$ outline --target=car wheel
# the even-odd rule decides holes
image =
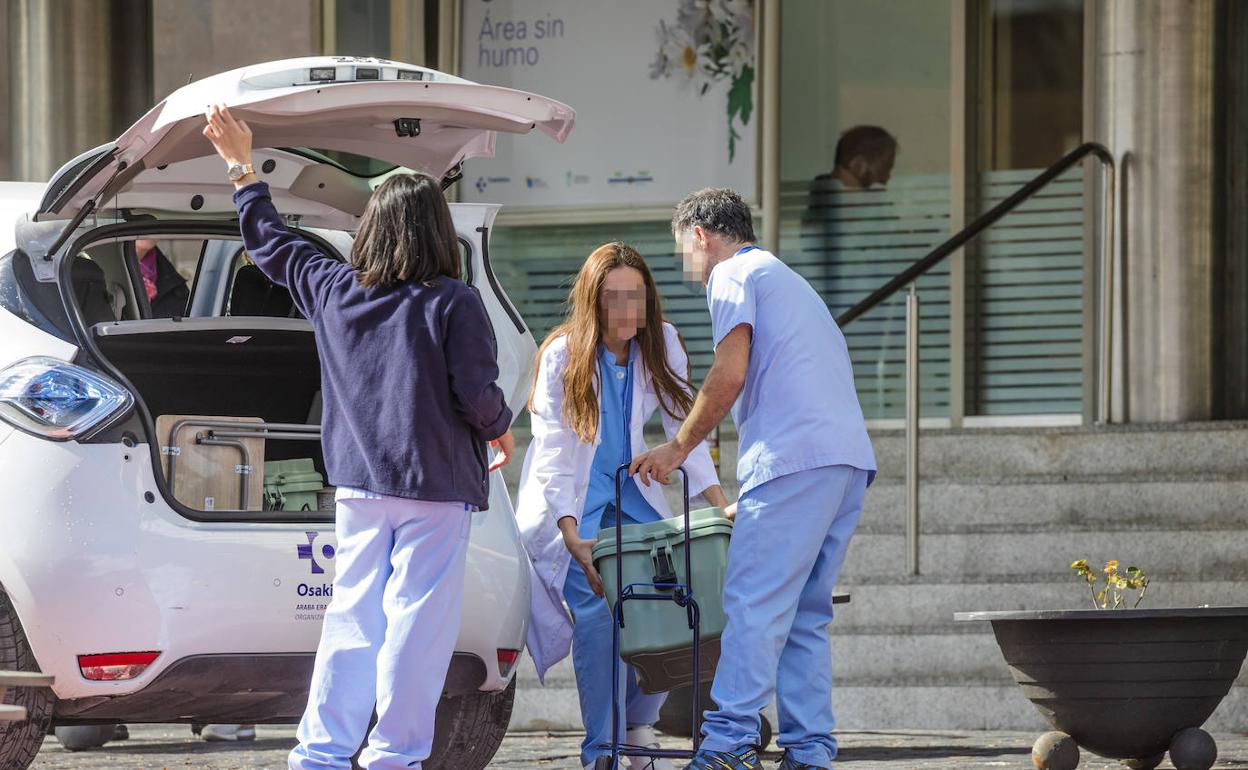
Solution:
[[[19,722],[0,722],[0,768],[22,770],[28,767],[41,747],[52,717],[54,697],[48,688],[7,688],[4,700],[5,704],[23,706],[27,712],[27,719]],[[18,618],[6,594],[0,589],[0,671],[25,671],[34,672],[39,670]]]
[[[498,692],[478,692],[462,696],[444,698],[439,704],[436,715],[434,740],[430,758],[422,763],[423,770],[484,770],[499,749],[509,724],[515,697],[516,683],[514,679],[505,690]]]
[[[423,770],[484,770],[501,745],[509,723],[515,696],[516,682],[514,678],[508,687],[501,692],[479,692],[468,695],[442,698],[438,705],[435,718],[435,733],[430,757],[422,762]],[[357,760],[367,744],[367,736],[376,724],[375,712],[370,721],[364,742],[352,758],[352,770],[361,770]]]

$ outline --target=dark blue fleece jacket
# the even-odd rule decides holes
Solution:
[[[464,502],[484,509],[488,506],[487,443],[508,430],[512,415],[497,384],[496,341],[484,306],[475,289],[458,280],[443,277],[428,285],[411,280],[391,287],[362,288],[351,265],[326,255],[310,242],[286,229],[275,209],[266,184],[258,181],[234,193],[243,240],[251,258],[270,279],[288,289],[298,309],[313,325],[321,363],[323,447],[330,484],[423,501]]]

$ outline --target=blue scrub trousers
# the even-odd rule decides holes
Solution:
[[[582,718],[586,732],[581,751],[582,765],[592,765],[596,758],[611,753],[598,747],[610,743],[612,736],[611,716],[613,619],[607,600],[592,594],[584,572],[574,558],[571,563],[564,588],[564,597],[574,617],[572,655]],[[660,708],[666,699],[666,694],[646,694],[638,687],[635,673],[630,665],[621,665],[621,691],[625,693],[625,708],[621,715],[620,735],[622,741],[626,729],[654,724],[658,721]],[[615,516],[612,504],[601,516],[601,530],[599,534],[595,515],[583,518],[581,537],[614,537]],[[659,517],[648,504],[631,509],[654,514],[647,522]],[[623,521],[625,525],[639,523],[626,512]]]
[[[702,749],[728,752],[759,743],[759,714],[776,694],[779,722],[779,744],[796,762],[829,768],[838,748],[831,734],[835,724],[831,703],[832,671],[828,626],[833,618],[832,592],[859,517],[868,481],[868,472],[848,466],[828,466],[780,476],[748,491],[739,501],[725,578],[724,603],[728,621],[721,640],[721,654],[711,695],[718,709],[705,713]]]

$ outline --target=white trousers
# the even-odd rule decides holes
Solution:
[[[297,732],[299,744],[288,757],[290,770],[351,770],[351,759],[363,740],[375,706],[378,721],[358,762],[366,770],[419,769],[431,751],[435,715],[460,626],[465,565],[472,516],[463,503],[434,503],[339,490],[335,528],[338,542],[333,597],[326,612],[306,710]]]

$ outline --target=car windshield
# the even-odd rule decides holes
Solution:
[[[297,147],[286,150],[333,165],[353,175],[364,178],[372,178],[395,170],[398,166],[392,163],[352,153],[332,150]]]

